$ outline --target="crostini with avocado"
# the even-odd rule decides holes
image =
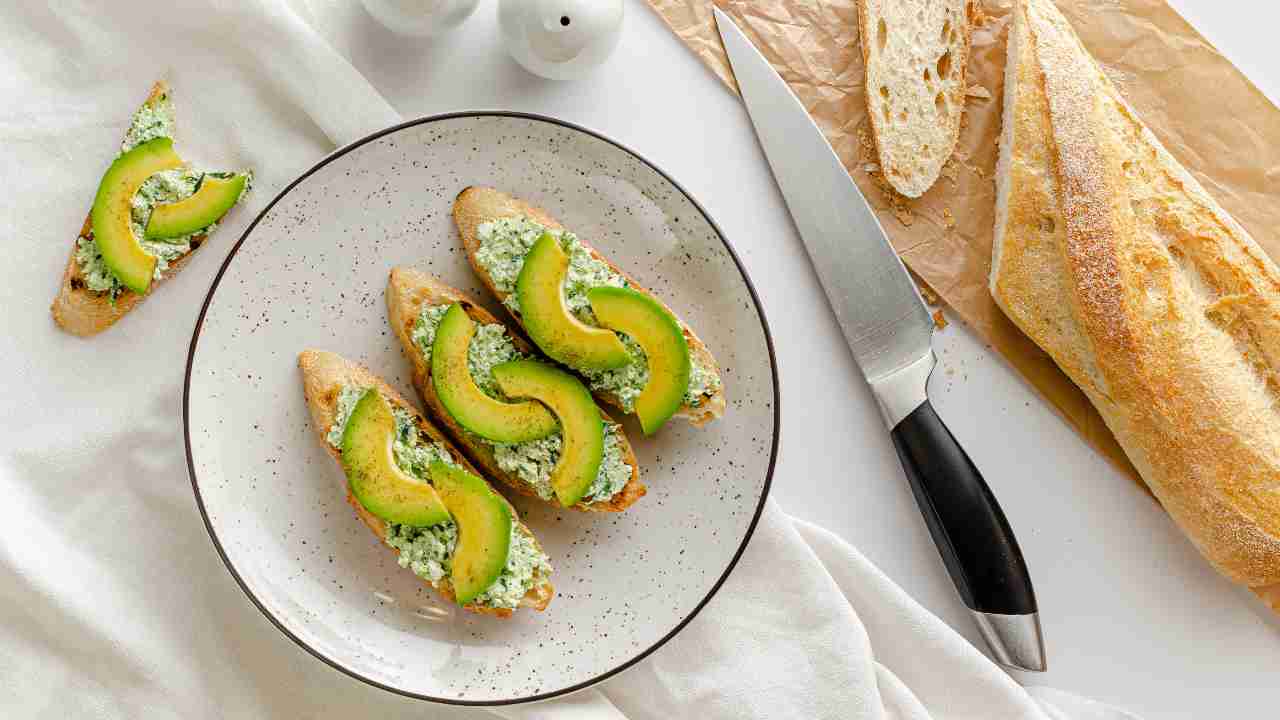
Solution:
[[[190,167],[173,149],[175,117],[171,94],[166,84],[159,81],[134,115],[119,152],[102,177],[92,208],[73,244],[51,312],[56,323],[67,332],[88,337],[106,329],[128,313],[160,283],[176,275],[252,185],[252,172],[203,172]]]
[[[386,383],[364,367],[330,352],[307,350],[298,359],[312,424],[324,448],[340,465],[347,477],[348,500],[362,521],[382,543],[396,552],[401,566],[411,570],[446,599],[476,613],[509,618],[518,607],[544,611],[554,594],[549,560],[530,530],[520,521],[514,508],[493,489],[447,438]]]
[[[502,391],[494,372],[499,366],[532,358],[535,351],[527,342],[464,293],[423,272],[399,266],[390,272],[386,296],[389,320],[412,367],[412,378],[431,416],[443,426],[472,461],[488,475],[519,493],[579,511],[624,511],[645,494],[637,458],[621,426],[613,421],[575,377],[554,367],[523,384],[520,398]],[[525,379],[517,367],[512,378]]]
[[[608,404],[638,416],[645,434],[654,434],[673,416],[699,426],[724,415],[726,403],[722,377],[714,356],[688,325],[656,296],[541,209],[492,188],[468,187],[454,200],[453,215],[468,260],[484,284],[498,298],[540,350],[582,376],[593,393]]]

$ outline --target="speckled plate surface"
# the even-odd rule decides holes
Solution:
[[[259,216],[231,252],[211,289],[191,343],[184,411],[192,484],[215,545],[246,594],[281,630],[316,657],[357,678],[392,691],[441,702],[485,705],[529,701],[573,691],[618,673],[665,643],[703,607],[731,571],[753,529],[768,490],[777,444],[777,383],[770,338],[757,298],[730,246],[700,207],[676,184],[638,155],[597,134],[544,117],[475,112],[421,119],[372,136],[332,154],[285,189]],[[624,514],[582,514],[512,497],[551,557],[557,594],[544,614],[521,610],[508,620],[465,614],[439,599],[368,532],[345,502],[343,473],[318,444],[302,394],[295,356],[304,348],[329,349],[361,361],[414,399],[407,362],[387,322],[383,291],[392,265],[415,264],[487,300],[465,261],[449,211],[456,193],[469,184],[488,184],[545,207],[664,298],[697,330],[722,365],[728,400],[727,417],[701,430],[675,421],[656,438],[643,439],[633,419],[626,422],[650,493]]]

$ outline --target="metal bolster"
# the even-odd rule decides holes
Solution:
[[[1047,667],[1042,630],[1037,613],[1022,615],[987,613],[971,610],[981,634],[988,643],[997,662],[1006,666],[1028,671],[1043,672]]]
[[[879,408],[887,426],[892,429],[903,419],[927,400],[927,385],[928,379],[935,365],[935,357],[931,349],[918,359],[903,367],[879,378],[868,381],[875,395]]]

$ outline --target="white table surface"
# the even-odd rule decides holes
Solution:
[[[508,109],[549,114],[602,131],[642,153],[672,175],[705,206],[744,259],[770,319],[781,373],[782,440],[773,494],[788,512],[821,524],[848,539],[927,607],[980,643],[937,557],[871,398],[843,342],[740,105],[639,0],[629,0],[622,43],[604,67],[586,79],[568,83],[544,82],[525,73],[499,47],[495,0],[489,0],[460,31],[432,43],[397,38],[375,23],[356,4],[344,14],[327,16],[322,30],[406,117],[466,109]],[[1268,717],[1280,706],[1280,622],[1247,592],[1216,576],[1148,495],[1094,454],[1001,359],[955,322],[934,341],[942,363],[931,385],[936,407],[986,476],[1016,530],[1035,581],[1049,652],[1050,672],[1021,679],[1077,692],[1132,710],[1148,718]],[[1271,37],[1280,9],[1243,0],[1173,0],[1178,8],[1273,99],[1280,97]]]

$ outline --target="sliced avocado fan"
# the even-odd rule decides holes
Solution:
[[[553,235],[545,232],[526,254],[515,285],[523,324],[530,337],[538,347],[550,357],[575,369],[606,370],[624,366],[631,360],[625,347],[615,333],[607,329],[587,325],[573,315],[565,303],[564,286],[569,266],[569,258]]]
[[[587,493],[599,472],[604,450],[604,426],[599,409],[589,391],[577,378],[554,366],[533,360],[515,360],[493,367],[493,376],[503,393],[511,397],[525,397],[537,399],[549,407],[559,420],[563,437],[561,453],[552,471],[549,481],[560,505],[569,507],[580,501]]]
[[[489,396],[476,385],[469,366],[469,349],[477,327],[460,303],[454,303],[446,312],[437,328],[431,351],[431,379],[437,394],[448,413],[464,428],[488,440],[504,443],[516,443],[540,439],[557,431],[559,426],[553,414],[537,401],[504,402]]]
[[[509,506],[484,480],[460,468],[437,461],[430,464],[428,472],[458,527],[458,542],[451,560],[450,576],[457,604],[462,605],[469,603],[493,584],[505,568],[510,550],[511,533],[514,521]]]
[[[146,239],[167,239],[181,237],[207,228],[221,219],[239,200],[248,186],[252,175],[248,173],[237,173],[227,177],[207,173],[202,177],[197,189],[191,196],[175,202],[160,204],[153,209],[146,227]]]
[[[375,389],[369,389],[358,400],[345,426],[340,445],[342,462],[352,493],[365,509],[382,520],[418,527],[432,526],[449,520],[450,514],[440,496],[432,485],[401,470],[394,457],[396,426],[395,416],[388,401]]]
[[[183,166],[183,161],[172,149],[172,138],[158,137],[135,147],[117,157],[101,179],[90,216],[93,235],[106,266],[127,289],[139,294],[146,294],[154,275],[157,259],[142,247],[132,228],[132,199],[146,180],[156,173]]]
[[[588,291],[587,296],[594,313],[602,326],[624,333],[636,341],[643,349],[647,358],[649,374],[647,382],[635,402],[635,410],[645,435],[655,434],[683,405],[692,367],[688,345],[681,325],[662,305],[648,295],[628,288],[598,287]]]

